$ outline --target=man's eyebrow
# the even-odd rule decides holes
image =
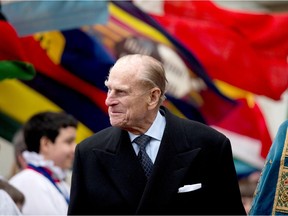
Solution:
[[[107,88],[112,88],[117,91],[124,91],[128,92],[130,89],[130,87],[128,86],[123,86],[125,85],[121,86],[112,86],[107,82],[109,81],[105,81],[104,83]]]
[[[130,88],[125,86],[118,86],[120,87],[116,87],[115,90],[122,91],[129,91]]]

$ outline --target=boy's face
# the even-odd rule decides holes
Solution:
[[[54,161],[54,164],[59,167],[63,169],[67,169],[71,168],[73,161],[74,157],[74,153],[76,145],[75,138],[76,140],[76,128],[69,126],[71,127],[62,128],[59,130],[59,134],[56,138],[54,143],[52,143],[49,139],[45,148],[45,154],[43,154],[46,160],[50,160]]]

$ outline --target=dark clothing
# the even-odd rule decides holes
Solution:
[[[166,108],[160,107],[166,119],[166,126],[151,177],[146,185],[146,178],[132,146],[128,132],[115,127],[110,127],[99,132],[79,144],[76,148],[71,190],[71,196],[68,214],[95,214],[172,214],[176,215],[185,214],[198,214],[213,215],[218,214],[241,215],[246,214],[242,203],[235,169],[233,161],[230,142],[225,136],[213,129],[203,124],[193,121],[179,118],[170,113]],[[203,188],[185,193],[177,193],[180,186],[201,183]]]

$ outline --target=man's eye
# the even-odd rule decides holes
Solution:
[[[116,93],[116,94],[121,95],[125,94],[125,91],[121,90],[117,90]]]

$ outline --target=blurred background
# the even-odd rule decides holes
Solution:
[[[288,118],[288,66],[287,62],[288,46],[288,1],[138,1],[5,1],[1,0],[0,40],[0,175],[7,180],[15,171],[14,143],[13,136],[34,113],[47,110],[58,111],[65,111],[75,116],[81,122],[77,136],[77,142],[110,125],[104,100],[106,95],[105,82],[109,69],[120,56],[132,53],[148,54],[162,61],[165,67],[169,83],[167,91],[167,99],[163,104],[178,116],[202,122],[224,133],[231,141],[236,170],[241,184],[243,196],[251,198],[270,147],[281,123]]]

